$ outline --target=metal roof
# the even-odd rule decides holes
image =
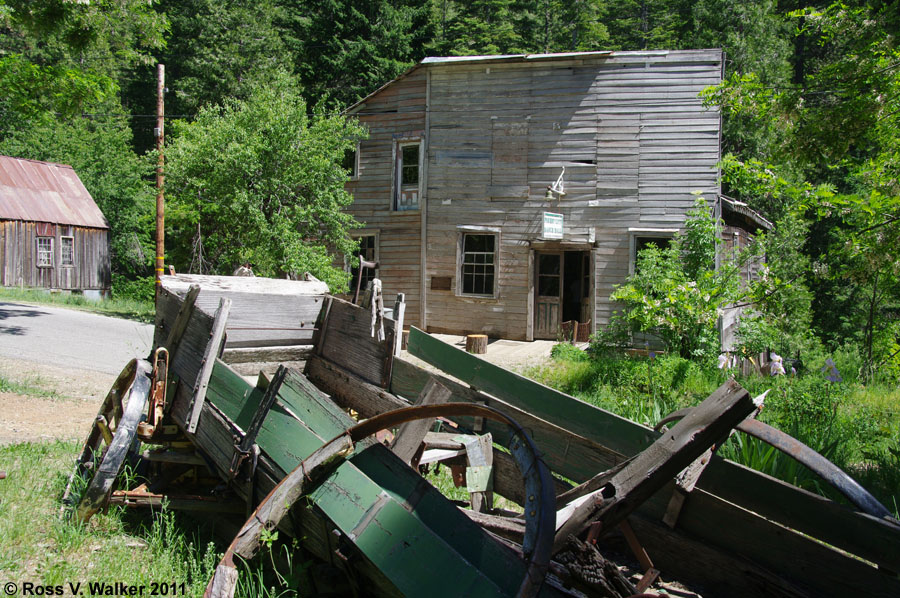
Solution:
[[[0,156],[0,219],[45,222],[63,225],[108,229],[110,225],[71,166],[4,156]]]

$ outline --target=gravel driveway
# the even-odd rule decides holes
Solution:
[[[84,439],[103,398],[119,373],[132,357],[147,357],[152,343],[153,326],[64,308],[5,302],[0,302],[0,376],[4,381],[29,388],[26,393],[0,392],[0,444],[51,439]]]

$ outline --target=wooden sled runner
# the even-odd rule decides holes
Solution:
[[[156,394],[154,432],[144,435],[143,461],[150,466],[150,481],[137,491],[112,489],[109,502],[133,505],[159,504],[164,497],[179,508],[213,511],[245,522],[207,590],[210,596],[228,596],[234,584],[234,557],[251,558],[259,531],[275,527],[301,541],[305,554],[339,569],[353,592],[382,596],[524,596],[601,595],[604,583],[623,596],[643,592],[656,573],[703,587],[703,596],[900,596],[900,523],[876,509],[873,515],[832,502],[715,456],[711,449],[755,412],[747,391],[729,382],[663,434],[641,426],[490,364],[412,328],[407,355],[397,355],[402,326],[386,316],[383,341],[372,337],[371,311],[329,296],[321,283],[182,276],[164,278],[158,306],[154,346],[169,350],[162,405]],[[621,533],[647,573],[638,585],[619,578],[604,562],[591,541]],[[449,465],[469,493],[468,509],[460,509],[420,476],[415,465],[439,462]],[[519,513],[491,508],[494,496],[503,496]],[[402,421],[413,413],[427,417],[425,425]],[[103,429],[88,438],[95,454]],[[428,422],[438,417],[443,430],[436,433]],[[225,485],[229,492],[213,496],[209,489]],[[249,380],[239,372],[265,371]],[[152,389],[160,382],[143,374]]]

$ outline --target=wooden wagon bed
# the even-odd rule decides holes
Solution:
[[[555,476],[558,494],[646,451],[661,438],[661,434],[490,364],[414,329],[409,333],[409,353],[437,369],[427,371],[398,355],[399,331],[392,320],[384,319],[384,341],[372,338],[371,312],[327,295],[321,283],[278,283],[259,287],[243,278],[165,276],[157,310],[155,346],[169,349],[167,415],[160,429],[187,438],[189,457],[175,457],[177,442],[148,459],[202,463],[226,484],[234,499],[221,502],[221,511],[255,507],[299,463],[340,433],[362,420],[415,402],[432,379],[449,390],[450,401],[482,404],[508,415],[527,431]],[[637,541],[662,574],[703,587],[704,596],[900,596],[900,525],[893,519],[865,514],[714,456],[693,485],[671,481],[639,504],[628,519]],[[446,499],[401,458],[377,441],[366,440],[280,524],[283,530],[300,539],[306,552],[343,570],[357,592],[385,596],[515,596],[527,569],[521,546],[496,534],[515,539],[518,532],[503,533],[501,519],[515,528],[522,520],[465,512]],[[522,507],[531,499],[508,451],[511,437],[508,427],[481,417],[452,417],[461,434],[491,434],[491,491]],[[245,378],[246,364],[271,371],[283,361],[291,367],[275,377]],[[541,587],[541,595],[571,594],[553,576]]]

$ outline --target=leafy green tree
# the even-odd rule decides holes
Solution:
[[[716,323],[724,308],[736,300],[739,290],[739,264],[735,261],[726,261],[716,269],[717,224],[704,200],[699,199],[688,215],[684,228],[664,250],[653,246],[640,251],[634,273],[612,294],[611,299],[623,303],[623,312],[614,318],[626,321],[635,332],[655,334],[664,342],[668,350],[687,358],[710,357],[719,351],[719,342]]]
[[[89,119],[78,117],[66,120],[50,120],[23,126],[0,141],[0,153],[25,158],[69,164],[73,167],[110,224],[110,247],[113,273],[131,278],[150,274],[148,269],[153,255],[152,234],[154,227],[154,190],[148,179],[152,171],[149,162],[131,151],[131,132],[125,119],[120,117]]]
[[[310,116],[295,79],[281,72],[275,78],[252,89],[247,100],[228,99],[221,105],[202,108],[195,121],[178,123],[175,139],[168,151],[169,232],[167,236],[173,243],[171,254],[179,269],[206,273],[229,274],[237,265],[250,261],[257,274],[276,277],[310,272],[337,290],[346,286],[347,274],[334,266],[329,246],[341,254],[348,254],[355,248],[346,231],[355,225],[352,217],[340,210],[352,200],[343,187],[348,175],[341,165],[346,150],[354,148],[364,131],[354,120],[316,110]]]

